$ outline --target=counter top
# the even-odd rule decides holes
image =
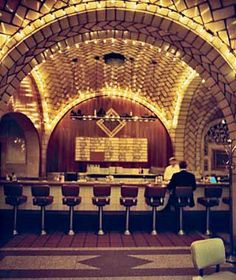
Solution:
[[[102,184],[108,184],[112,187],[124,185],[136,185],[140,187],[144,187],[152,183],[143,181],[138,182],[126,181],[122,182],[118,181],[112,181],[110,182],[97,180],[99,181],[81,181],[83,180],[75,181],[67,181],[63,182],[59,181],[43,180],[18,180],[17,183],[19,183],[23,185],[23,186],[34,185],[41,185],[60,186],[64,184],[68,184],[70,185],[77,184],[82,187],[85,186],[90,186]],[[197,187],[201,187],[212,186],[212,187],[216,186],[229,187],[229,183],[209,183],[197,182]],[[0,180],[0,185],[6,184],[7,183],[11,183],[11,182],[4,180]],[[159,185],[162,185],[163,187],[167,185],[167,184],[168,183],[164,182]]]

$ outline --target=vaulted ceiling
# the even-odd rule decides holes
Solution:
[[[38,129],[44,124],[56,123],[64,110],[89,96],[105,94],[120,94],[131,99],[137,97],[155,108],[157,113],[168,128],[175,128],[183,105],[186,111],[191,108],[190,116],[191,122],[197,114],[203,116],[205,111],[216,107],[221,97],[219,91],[224,92],[233,112],[235,101],[236,38],[235,1],[227,0],[201,0],[119,1],[93,1],[69,0],[59,1],[53,0],[33,1],[23,0],[13,1],[0,1],[1,14],[0,35],[0,60],[3,62],[1,66],[1,112],[11,110],[24,112],[29,116]],[[119,67],[107,65],[103,59],[104,54],[115,52],[125,55],[126,62]],[[190,107],[191,100],[196,106]]]
[[[186,63],[184,63],[173,54],[160,51],[148,44],[138,42],[129,40],[121,40],[108,39],[87,42],[59,53],[49,58],[46,62],[41,64],[32,71],[32,75],[35,80],[39,79],[43,86],[43,94],[48,106],[48,112],[50,120],[61,111],[66,103],[70,103],[73,99],[78,99],[81,94],[85,92],[94,92],[101,95],[107,88],[114,88],[119,92],[131,92],[135,95],[139,95],[152,101],[162,113],[166,120],[172,120],[176,105],[178,94],[184,81],[188,79],[190,74],[195,73]],[[110,65],[105,63],[103,56],[112,52],[119,53],[125,56],[126,60],[122,65],[118,66]],[[191,78],[195,78],[194,74]]]

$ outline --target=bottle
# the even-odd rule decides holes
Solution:
[[[17,181],[17,178],[14,172],[12,172],[11,179],[12,177],[12,181]]]
[[[10,175],[8,174],[6,174],[6,181],[11,181]]]

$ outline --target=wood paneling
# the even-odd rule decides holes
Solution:
[[[99,163],[103,168],[111,165],[115,166],[132,167],[149,167],[153,166],[158,167],[162,167],[166,166],[168,159],[172,154],[172,144],[168,133],[163,124],[158,119],[154,122],[127,122],[126,125],[113,137],[148,138],[148,163],[116,162],[83,162],[75,161],[75,137],[109,137],[99,127],[96,123],[96,121],[82,121],[70,119],[70,112],[68,112],[58,124],[53,132],[49,142],[47,154],[47,172],[62,171],[77,171],[86,167],[86,163]],[[81,103],[73,108],[76,112],[79,108],[85,115],[93,115],[95,108],[97,111],[102,107],[107,111],[111,108],[115,110],[119,115],[132,112],[132,114],[140,116],[146,114],[152,114],[152,112],[140,104],[121,98],[98,97],[82,103]]]

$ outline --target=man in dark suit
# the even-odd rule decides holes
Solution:
[[[194,174],[191,173],[186,170],[187,169],[187,165],[186,161],[181,161],[179,162],[180,172],[174,173],[167,187],[171,192],[170,199],[170,204],[174,204],[175,198],[175,190],[177,186],[191,186],[193,191],[196,190],[196,180]],[[194,199],[192,196],[191,200],[190,207],[194,207]]]

